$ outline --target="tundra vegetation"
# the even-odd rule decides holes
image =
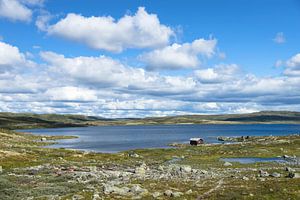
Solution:
[[[45,148],[44,146],[54,143],[56,139],[66,139],[66,136],[38,136],[25,133],[18,133],[12,130],[0,129],[0,199],[6,200],[31,199],[73,199],[190,199],[300,199],[300,135],[257,137],[250,137],[239,142],[228,144],[205,144],[196,146],[182,145],[173,148],[161,149],[141,149],[111,154],[79,151],[64,149],[57,149]],[[264,158],[282,156],[286,162],[261,162],[246,164],[223,162],[220,158],[245,157],[259,157]]]

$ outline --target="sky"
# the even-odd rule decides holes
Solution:
[[[190,114],[246,113],[267,110],[281,110],[300,111],[300,0],[190,0],[180,1],[166,0],[162,1],[154,0],[88,0],[0,0],[0,112],[15,112],[80,114],[114,118],[164,116]]]

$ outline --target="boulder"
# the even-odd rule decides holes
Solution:
[[[285,171],[290,172],[295,172],[295,170],[289,167],[287,167],[286,166]]]
[[[192,172],[192,170],[191,166],[185,165],[181,166],[180,165],[180,170],[181,172],[190,173]]]
[[[232,163],[228,162],[226,162],[222,165],[226,167],[232,166]]]
[[[184,194],[181,192],[174,192],[171,194],[173,195],[171,196],[176,198],[182,196]]]
[[[138,185],[133,185],[130,190],[131,192],[135,194],[139,194],[143,193],[144,194],[148,193],[148,190],[143,188],[139,185],[137,184]]]
[[[248,177],[244,176],[241,178],[246,181],[250,180],[249,179]]]
[[[188,194],[188,195],[193,193],[193,192],[190,188],[189,190],[184,193],[187,194]]]
[[[160,192],[154,192],[152,195],[153,198],[157,198],[162,195],[161,194]]]
[[[276,172],[273,173],[269,175],[272,177],[278,178],[281,177],[281,174]]]
[[[164,193],[164,195],[168,197],[172,197],[173,193],[171,190],[166,190]]]
[[[72,200],[81,200],[85,198],[81,195],[76,194],[72,196]]]
[[[288,176],[291,178],[300,178],[300,173],[290,172]]]
[[[259,170],[260,177],[268,177],[269,175],[269,173],[267,171]]]
[[[43,137],[42,136],[41,141],[47,141],[47,138]]]

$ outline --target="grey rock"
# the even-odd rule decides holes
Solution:
[[[133,152],[130,152],[128,155],[129,157],[138,158],[141,156]]]
[[[143,188],[139,185],[133,185],[130,190],[132,193],[139,194],[143,193],[144,194],[148,193],[148,190]]]
[[[176,198],[182,196],[184,194],[181,192],[174,192],[171,194],[173,195],[171,196]]]
[[[77,195],[73,195],[72,198],[72,200],[80,200],[85,198],[81,195],[75,194]]]
[[[130,190],[128,187],[124,187],[120,188],[116,187],[114,193],[118,194],[122,196],[129,195],[127,194],[131,191]]]
[[[174,194],[173,193],[171,190],[166,190],[164,193],[165,196],[170,197]]]
[[[241,178],[246,181],[250,180],[249,179],[248,177],[244,176]]]
[[[288,176],[291,178],[300,178],[300,173],[298,173],[290,172]]]
[[[105,194],[109,194],[113,192],[114,192],[115,187],[113,185],[105,184],[103,188],[104,195]]]
[[[153,198],[157,198],[162,195],[161,194],[160,192],[154,192],[152,195]]]
[[[192,172],[192,170],[191,166],[185,165],[181,166],[180,165],[180,170],[181,172],[190,173]]]
[[[186,194],[192,194],[193,192],[190,188],[189,190],[184,193]]]
[[[269,173],[268,172],[263,170],[259,170],[260,177],[268,177],[269,175]]]
[[[272,177],[276,177],[277,178],[281,177],[281,174],[276,172],[273,173],[269,175]]]
[[[228,167],[228,166],[232,166],[232,163],[228,162],[225,162],[223,165],[223,166]]]
[[[3,169],[1,165],[0,167],[0,173],[4,172],[3,171]]]
[[[43,141],[47,141],[47,138],[43,137],[39,140]]]
[[[285,171],[290,172],[295,172],[295,170],[289,167],[287,167],[286,166]]]

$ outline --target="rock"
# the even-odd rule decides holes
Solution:
[[[225,162],[223,165],[223,166],[228,167],[228,166],[232,166],[232,163],[228,162]]]
[[[285,171],[290,172],[295,172],[295,170],[289,167],[287,167],[286,166]]]
[[[263,182],[265,181],[265,178],[260,178],[257,180],[259,180]]]
[[[180,170],[181,172],[190,173],[192,172],[192,170],[191,166],[185,165],[184,166],[180,166]]]
[[[0,167],[0,173],[4,172],[3,171],[3,169],[1,165]]]
[[[130,191],[135,194],[139,194],[143,193],[144,194],[148,193],[148,190],[141,187],[139,186],[141,185],[135,185],[131,187]]]
[[[193,191],[190,189],[189,190],[184,193],[189,195],[190,193],[191,195]]]
[[[95,166],[92,166],[88,167],[90,172],[97,172],[97,167]]]
[[[166,190],[164,193],[165,196],[170,197],[174,194],[173,193],[171,190]]]
[[[161,194],[160,192],[154,192],[152,195],[153,198],[157,198],[162,195]]]
[[[182,196],[184,194],[181,192],[174,192],[171,194],[173,195],[171,196],[176,198]]]
[[[131,191],[130,190],[128,187],[124,187],[120,188],[116,187],[114,193],[118,194],[122,196],[129,195],[127,194]]]
[[[93,194],[93,196],[92,200],[100,200],[101,199],[100,196],[98,192],[97,192]]]
[[[246,181],[250,180],[249,179],[248,177],[244,176],[241,178]]]
[[[134,172],[136,174],[141,175],[145,175],[146,171],[144,167],[137,167]]]
[[[114,186],[107,184],[105,184],[103,188],[104,195],[105,194],[110,194],[110,193],[114,192],[115,188]]]
[[[81,195],[75,194],[77,195],[73,195],[72,198],[72,200],[80,200],[85,198]]]
[[[288,177],[293,178],[300,178],[300,173],[298,173],[290,172],[288,176]]]
[[[269,175],[272,177],[278,178],[281,177],[281,174],[276,172],[273,173]]]
[[[139,155],[134,152],[131,152],[127,155],[130,157],[137,158],[141,157]]]
[[[164,167],[161,165],[159,165],[158,170],[163,171],[164,171]]]
[[[268,177],[269,175],[269,173],[267,171],[259,170],[260,177]]]
[[[47,138],[43,137],[39,140],[43,141],[47,141]]]

